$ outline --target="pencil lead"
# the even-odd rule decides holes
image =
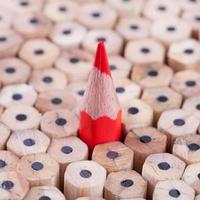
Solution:
[[[109,67],[108,60],[106,52],[105,46],[103,41],[100,41],[98,44],[96,54],[94,63],[94,67],[98,68],[102,73],[107,73],[105,74],[111,75],[110,69]]]

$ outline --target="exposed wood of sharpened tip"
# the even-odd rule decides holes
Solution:
[[[73,200],[79,197],[86,196],[91,196],[102,197],[103,193],[103,189],[106,178],[106,170],[100,165],[94,161],[80,161],[76,162],[70,163],[65,172],[64,183],[65,183],[64,187],[64,191],[65,197],[69,200]]]
[[[18,163],[17,168],[17,172],[23,175],[29,183],[31,187],[38,186],[54,186],[59,187],[59,167],[58,163],[47,154],[43,153],[41,154],[34,154],[23,156]]]
[[[156,184],[160,181],[164,180],[175,179],[179,179],[181,178],[185,168],[185,163],[181,160],[175,156],[171,154],[167,153],[156,153],[158,154],[153,154],[148,156],[145,161],[143,167],[142,171],[142,175],[148,182],[148,196],[150,199],[152,195]]]
[[[108,175],[104,188],[105,192],[105,198],[111,200],[118,200],[126,198],[142,198],[146,197],[147,182],[145,181],[141,175],[136,172],[132,170],[129,170],[125,171],[113,172]]]
[[[153,195],[153,200],[161,200],[166,199],[164,200],[169,200],[173,199],[178,198],[182,200],[194,200],[195,194],[194,190],[187,184],[184,181],[180,180],[168,180],[164,181],[160,181],[156,186]]]
[[[104,167],[107,171],[109,173],[117,171],[126,170],[131,170],[133,167],[133,159],[134,155],[133,151],[123,144],[124,143],[118,142],[111,142],[103,144],[97,145],[96,145],[93,151],[92,157],[92,161],[93,160],[97,162]]]
[[[146,158],[151,154],[160,153],[162,153],[166,151],[167,137],[162,133],[156,129],[152,127],[144,127],[146,128],[141,128],[133,129],[129,132],[128,133],[127,137],[126,135],[125,143],[129,148],[133,150],[134,154],[134,170],[135,170],[141,174],[142,168]]]
[[[29,191],[24,199],[25,200],[55,200],[53,199],[58,200],[66,200],[64,195],[62,193],[57,187],[51,186],[39,186],[37,187],[32,187]]]

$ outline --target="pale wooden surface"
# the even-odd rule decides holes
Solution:
[[[55,186],[59,187],[59,166],[57,162],[47,154],[46,153],[42,153],[38,154],[25,155],[22,158],[18,163],[17,168],[18,173],[19,173],[24,176],[29,183],[31,187],[38,186],[45,186],[43,185],[50,186]]]
[[[132,169],[134,164],[133,161],[134,155],[133,151],[122,143],[118,142],[113,142],[109,143],[103,144],[98,145],[95,147],[92,155],[92,159],[100,164],[106,169],[108,173],[124,170],[130,170]]]
[[[48,198],[51,199],[62,200],[66,200],[64,195],[63,195],[59,189],[53,186],[38,186],[36,187],[32,187],[29,191],[24,199],[25,200],[31,200],[29,199],[33,200],[44,199],[46,198],[47,200]]]
[[[184,200],[189,200],[189,199],[193,200],[195,196],[195,193],[193,189],[187,185],[184,181],[180,180],[170,180],[166,181],[162,181],[157,184],[153,195],[153,200],[158,200],[163,199],[170,200],[176,198],[178,198]]]
[[[185,168],[185,163],[179,159],[175,156],[168,153],[159,153],[155,154],[152,154],[148,156],[144,163],[142,171],[142,174],[145,179],[148,180],[148,198],[151,198],[155,187],[156,185],[159,181],[168,180],[177,179],[177,180],[181,178]]]
[[[64,181],[65,182],[64,187],[64,193],[67,199],[72,200],[82,196],[93,196],[102,197],[103,195],[103,188],[105,183],[106,177],[106,170],[100,165],[94,161],[77,161],[79,162],[70,163],[65,172]]]
[[[200,162],[200,135],[191,135],[187,136],[179,137],[175,140],[174,146],[173,144],[173,154],[177,156],[183,160],[188,164],[196,163]]]
[[[163,133],[152,127],[145,127],[143,128],[132,129],[126,137],[125,142],[126,145],[133,150],[134,154],[134,169],[139,172],[141,173],[142,169],[144,163],[146,158],[150,155],[156,153],[161,153],[166,151],[167,137]]]
[[[140,176],[141,175],[132,170],[127,170],[125,171],[113,172],[109,174],[105,184],[105,198],[107,199],[114,200],[118,200],[122,198],[132,198],[145,197],[146,195],[147,183],[144,178]]]
[[[64,175],[65,171],[69,164],[91,159],[88,155],[87,145],[78,139],[79,115],[87,85],[88,77],[92,68],[97,42],[104,40],[109,57],[109,63],[114,85],[122,110],[123,131],[121,143],[105,144],[106,149],[97,147],[94,156],[103,172],[99,175],[103,180],[108,179],[104,172],[108,171],[137,170],[142,176],[142,168],[146,169],[147,156],[153,156],[157,153],[168,153],[175,156],[172,160],[181,159],[188,166],[183,174],[178,177],[191,185],[185,190],[190,191],[194,188],[198,195],[200,181],[197,177],[200,158],[199,138],[200,128],[200,34],[199,18],[200,0],[193,1],[185,0],[177,1],[167,0],[7,0],[0,3],[0,168],[1,172],[11,173],[11,178],[16,179],[16,186],[9,191],[2,187],[0,182],[0,198],[19,200],[23,199],[26,194],[31,195],[25,199],[38,199],[43,194],[60,200],[68,199],[63,195]],[[45,154],[42,163],[50,167],[32,173],[26,157],[30,161],[38,159],[41,154]],[[128,199],[123,197],[113,197],[105,198],[102,190],[105,180],[97,186],[98,179],[91,183],[90,188],[93,192],[93,185],[101,194],[101,199],[117,198],[121,200]],[[104,153],[114,149],[118,154],[118,158],[108,160]],[[31,185],[44,185],[29,190],[23,177],[28,178]],[[148,184],[157,177],[153,170],[148,173]],[[84,187],[85,194],[78,196],[96,200],[96,195],[91,197]],[[169,198],[158,190],[159,194],[156,198],[160,200]],[[187,197],[182,195],[183,199],[194,200],[193,193],[189,192]],[[120,192],[117,180],[111,191]],[[72,200],[77,199],[72,195],[70,188],[67,192]],[[72,185],[77,195],[77,185]],[[20,166],[20,175],[15,175]],[[24,161],[27,164],[25,168],[30,170],[24,170]],[[130,196],[129,200],[139,199]],[[176,126],[173,121],[179,119]],[[52,177],[43,177],[49,173]],[[138,179],[135,184],[139,184]]]
[[[183,175],[183,180],[188,184],[195,190],[196,194],[200,194],[200,184],[199,179],[200,175],[199,171],[200,163],[193,163],[195,164],[188,165]]]

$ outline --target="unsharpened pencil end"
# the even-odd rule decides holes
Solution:
[[[111,75],[109,66],[108,61],[107,55],[104,43],[103,41],[100,41],[98,44],[97,48],[96,53],[94,64],[94,67],[98,68],[102,73],[107,73],[105,74]]]

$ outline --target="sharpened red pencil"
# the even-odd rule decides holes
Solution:
[[[97,47],[96,56],[94,64],[94,67],[91,72],[89,77],[88,86],[85,92],[83,103],[80,113],[80,123],[79,136],[89,147],[91,153],[96,144],[106,143],[107,142],[120,140],[121,136],[121,110],[115,91],[112,80],[106,52],[103,42],[99,42]]]

